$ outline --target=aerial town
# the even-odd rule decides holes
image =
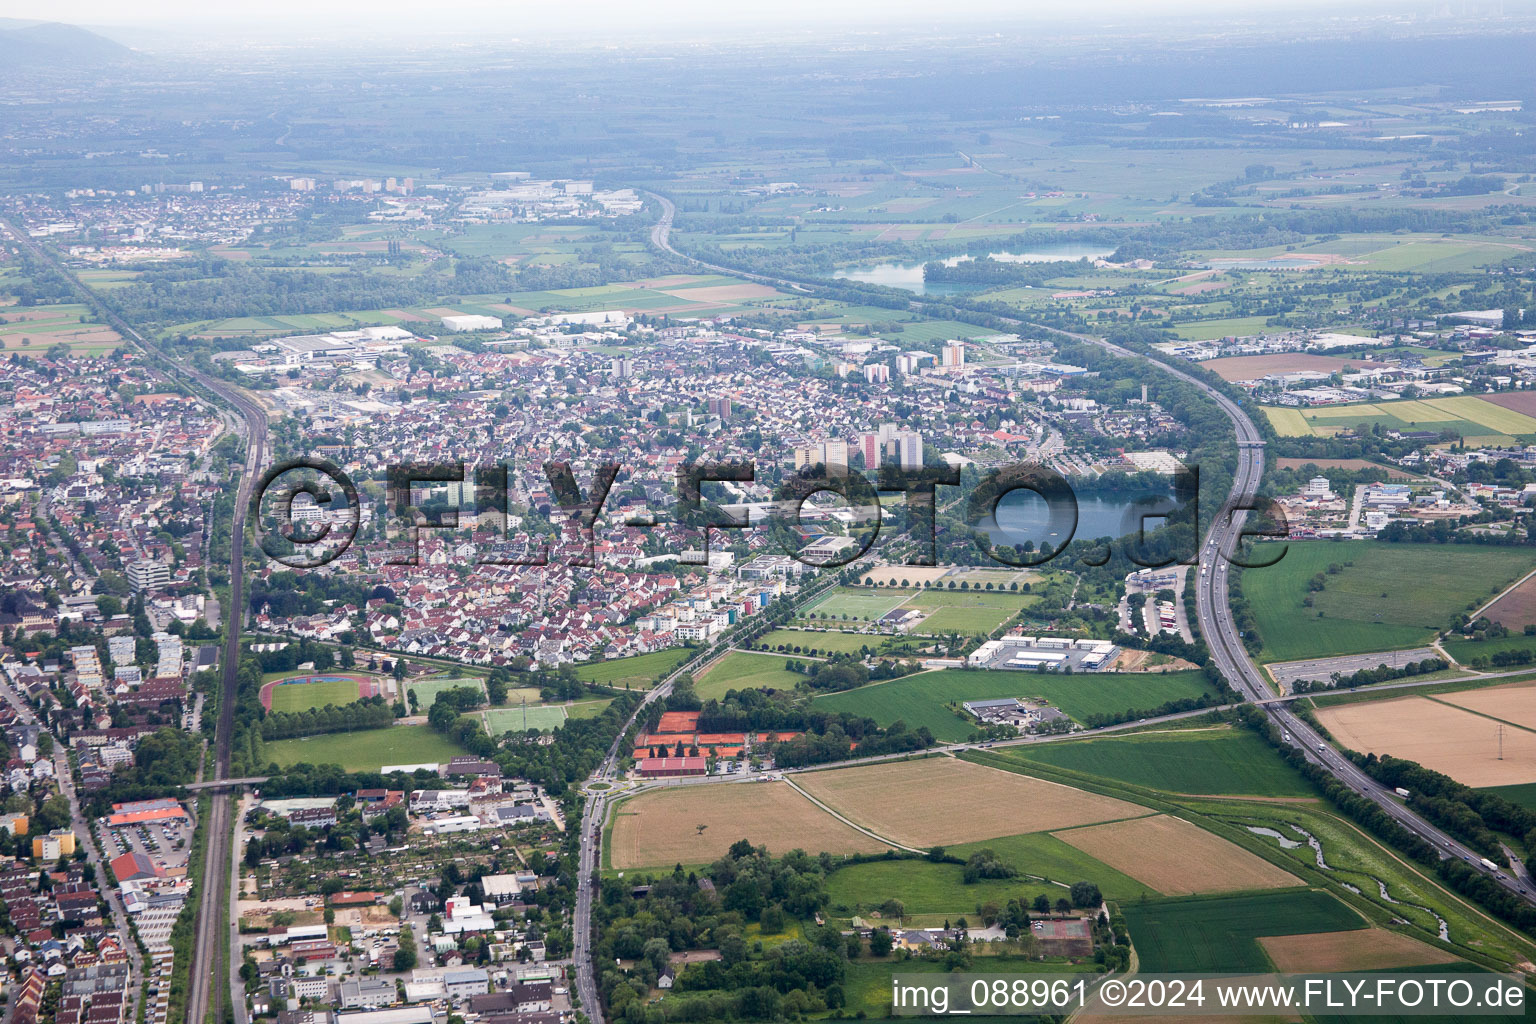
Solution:
[[[5,1024],[642,1024],[857,1019],[984,1012],[985,978],[1043,979],[1026,1016],[1102,1012],[1059,1000],[1137,977],[1374,972],[1525,980],[1536,954],[1536,392],[1536,197],[1519,56],[1536,34],[1527,13],[1477,4],[1410,16],[1344,8],[1345,50],[1326,18],[1272,34],[1235,19],[1191,42],[1138,15],[1096,37],[971,10],[933,39],[902,20],[878,49],[839,34],[668,42],[605,27],[571,55],[533,24],[510,42],[504,25],[432,55],[403,37],[366,52],[286,36],[223,36],[188,7],[182,38],[139,11],[130,30],[0,18],[0,674],[0,994]]]

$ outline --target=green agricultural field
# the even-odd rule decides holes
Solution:
[[[1455,396],[1417,400],[1405,400],[1312,407],[1303,409],[1264,409],[1277,433],[1287,436],[1327,436],[1355,427],[1381,425],[1383,429],[1453,431],[1463,438],[1509,438],[1536,435],[1536,418],[1499,406],[1475,396]]]
[[[1211,691],[1202,673],[1193,670],[1162,673],[1078,673],[1073,675],[1002,670],[950,670],[915,675],[814,698],[814,707],[831,712],[845,711],[873,718],[882,725],[903,719],[910,730],[926,725],[937,739],[953,743],[967,739],[975,729],[975,723],[959,709],[963,701],[1007,697],[1034,697],[1044,699],[1081,723],[1092,715],[1151,710],[1170,701],[1198,697]]]
[[[1445,649],[1458,663],[1465,664],[1478,657],[1492,657],[1497,654],[1511,652],[1536,651],[1536,636],[1527,636],[1520,633],[1504,637],[1486,640],[1456,640],[1446,641],[1443,645]]]
[[[967,857],[978,850],[991,849],[1005,862],[1025,873],[1069,885],[1078,881],[1089,881],[1098,885],[1106,898],[1120,901],[1156,897],[1162,894],[1047,833],[1037,832],[997,838],[947,848],[954,856]],[[1021,824],[1028,824],[1027,809],[1021,812]]]
[[[466,687],[478,690],[484,698],[484,680],[478,677],[437,677],[411,681],[405,684],[408,693],[416,696],[416,707],[419,713],[425,714],[436,700],[439,694],[451,689]]]
[[[580,664],[573,668],[578,678],[584,682],[623,689],[648,689],[658,680],[668,674],[693,653],[692,649],[679,647],[624,658]]]
[[[261,762],[274,762],[283,768],[302,763],[338,765],[349,772],[376,771],[386,765],[430,763],[443,763],[467,751],[427,726],[394,725],[386,728],[344,733],[336,733],[268,742],[262,745]]]
[[[785,690],[792,689],[805,677],[784,669],[785,655],[732,651],[716,662],[696,680],[696,692],[700,699],[722,698],[729,690],[760,689],[771,688]]]
[[[1313,796],[1313,788],[1264,741],[1249,731],[1220,728],[1045,744],[1037,746],[995,749],[993,755],[1026,763],[1034,762],[1176,793],[1269,796]]]
[[[1470,604],[1479,604],[1533,567],[1533,556],[1525,549],[1463,545],[1392,544],[1372,541],[1290,542],[1283,558],[1275,565],[1243,571],[1240,582],[1263,642],[1264,660],[1281,661],[1404,648],[1423,644]],[[1307,607],[1309,580],[1322,573],[1324,590],[1310,594],[1314,605]],[[1335,575],[1326,572],[1332,564],[1341,567]],[[1267,545],[1259,548],[1258,557],[1267,555]]]
[[[979,905],[992,901],[1001,905],[1014,898],[1028,902],[1043,892],[1052,902],[1066,894],[1060,887],[1023,878],[1003,879],[984,879],[968,885],[963,880],[963,869],[961,865],[905,859],[862,863],[839,868],[829,876],[827,885],[832,913],[835,917],[867,916],[888,899],[895,898],[903,903],[907,917],[941,915],[953,918],[976,914]]]
[[[883,637],[874,635],[836,632],[824,632],[788,629],[779,629],[766,634],[760,641],[776,651],[782,646],[786,653],[826,654],[835,653],[856,653],[867,647],[872,650],[878,649],[884,641]]]
[[[271,692],[271,710],[275,712],[301,712],[330,705],[339,707],[359,700],[359,685],[354,679],[332,679],[306,683],[291,683],[274,686]]]
[[[487,733],[493,737],[512,732],[520,732],[526,729],[536,729],[543,732],[553,731],[563,725],[567,717],[566,708],[560,705],[529,705],[525,707],[513,707],[490,709],[483,712],[483,719]]]
[[[1536,783],[1522,784],[1482,788],[1481,792],[1491,793],[1529,810],[1536,811]]]
[[[1256,895],[1128,903],[1122,909],[1143,970],[1151,973],[1193,971],[1224,972],[1269,970],[1270,961],[1257,941],[1258,937],[1361,929],[1368,924],[1359,914],[1329,894],[1313,890],[1286,890]]]
[[[874,1020],[909,1019],[891,1017],[892,973],[941,975],[949,969],[942,960],[875,958],[866,956],[849,963],[842,987],[845,997],[844,1013],[847,1017]],[[1093,965],[1068,964],[1061,961],[1040,961],[1018,956],[985,956],[985,943],[973,947],[973,962],[969,970],[978,973],[1014,975],[1041,974],[1061,975],[1088,971]],[[1019,1021],[1018,1017],[994,1017],[999,1022]]]

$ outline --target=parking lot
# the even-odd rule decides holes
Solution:
[[[184,875],[193,831],[188,819],[165,820],[118,826],[102,825],[105,838],[105,854],[111,859],[130,852],[144,854],[170,876]]]

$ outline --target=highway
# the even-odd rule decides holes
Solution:
[[[221,660],[221,687],[218,722],[214,737],[215,779],[227,778],[230,770],[241,627],[244,621],[243,590],[245,523],[252,489],[266,456],[268,419],[263,409],[231,385],[176,360],[148,340],[96,296],[54,254],[36,243],[19,225],[7,221],[12,236],[36,258],[50,265],[70,282],[83,301],[124,338],[152,357],[159,368],[180,376],[238,411],[247,455],[235,501],[231,531],[229,608],[224,609],[225,638]],[[227,917],[233,798],[228,791],[214,791],[209,812],[201,824],[205,831],[205,858],[199,891],[187,1013],[188,1024],[223,1021],[222,1000],[232,987],[235,975],[226,961],[227,946],[220,927]],[[244,1020],[243,1000],[233,1000],[235,1021]]]

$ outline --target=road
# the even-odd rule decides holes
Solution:
[[[255,402],[230,385],[176,360],[140,334],[78,279],[55,255],[38,244],[17,223],[7,222],[13,237],[37,259],[52,266],[70,282],[83,301],[124,338],[155,359],[160,368],[179,375],[237,411],[247,455],[236,498],[231,531],[230,596],[222,658],[219,716],[214,738],[215,780],[229,777],[236,701],[240,632],[243,621],[244,536],[248,504],[267,451],[267,415]],[[231,858],[232,796],[227,792],[215,792],[202,826],[206,829],[204,870],[201,878],[187,1013],[189,1024],[222,1020],[222,986],[216,982],[232,973],[225,960],[226,946],[221,937]],[[243,1005],[235,1006],[236,1022],[243,1020]]]

